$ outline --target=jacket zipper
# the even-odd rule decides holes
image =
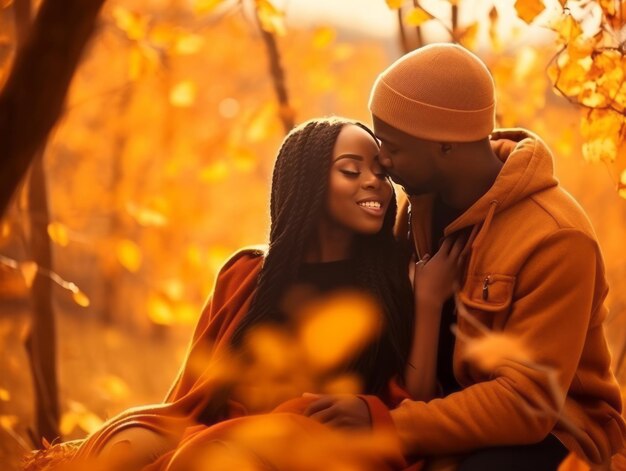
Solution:
[[[490,275],[488,275],[484,278],[482,288],[482,297],[483,301],[487,301],[489,296],[489,284],[491,284],[491,279]]]

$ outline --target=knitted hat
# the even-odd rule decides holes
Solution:
[[[384,71],[375,82],[370,97],[369,107],[372,114],[388,124],[410,135],[430,141],[449,142],[470,142],[488,137],[495,125],[495,91],[493,79],[485,64],[472,53],[460,46],[440,43],[428,45],[404,55]]]

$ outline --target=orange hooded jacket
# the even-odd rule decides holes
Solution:
[[[553,159],[549,150],[539,138],[524,130],[513,129],[496,131],[492,136],[492,148],[504,164],[491,189],[445,229],[446,236],[465,228],[472,228],[468,263],[459,298],[467,310],[468,316],[457,315],[458,332],[453,357],[454,375],[463,389],[446,397],[425,402],[405,401],[390,413],[406,453],[419,456],[456,454],[486,447],[539,442],[551,432],[570,450],[592,463],[608,465],[611,456],[623,448],[626,428],[621,412],[620,389],[610,368],[611,359],[603,331],[603,321],[608,313],[604,303],[607,291],[603,260],[593,229],[582,208],[559,185],[553,174]],[[411,231],[418,254],[432,253],[431,228],[433,195],[411,197]],[[468,339],[499,334],[509,336],[511,347],[519,344],[524,351],[496,352],[482,364],[468,361],[475,351]],[[408,233],[406,212],[399,224],[400,235]]]

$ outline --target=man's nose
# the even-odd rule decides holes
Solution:
[[[379,164],[385,168],[390,168],[392,167],[392,163],[391,159],[388,154],[383,148],[380,149],[379,158]]]

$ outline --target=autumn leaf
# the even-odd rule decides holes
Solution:
[[[139,40],[145,38],[147,34],[148,25],[148,21],[147,17],[119,6],[118,6],[113,9],[112,14],[116,25],[120,30],[124,31],[129,39],[134,40]]]
[[[166,301],[163,297],[158,294],[151,294],[148,299],[148,303],[147,307],[148,317],[151,321],[158,325],[171,325],[175,323],[175,318],[174,313],[169,302]]]
[[[507,361],[512,361],[524,363],[531,361],[531,357],[519,340],[509,335],[501,333],[491,332],[481,337],[472,339],[467,342],[465,353],[466,360],[472,363],[485,372],[491,372]]]
[[[389,8],[392,9],[397,9],[401,8],[404,2],[404,0],[386,0],[386,2]]]
[[[0,415],[0,427],[6,430],[13,430],[19,421],[18,417],[15,415]]]
[[[502,44],[499,37],[498,30],[499,18],[497,9],[494,5],[489,12],[489,36],[493,50],[496,52],[500,52],[502,49]]]
[[[197,94],[197,86],[192,80],[186,80],[178,83],[171,89],[169,97],[170,102],[174,107],[186,108],[192,106],[195,102]]]
[[[216,9],[220,4],[224,2],[224,0],[197,0],[194,2],[193,9],[194,13],[200,15],[209,13]]]
[[[566,44],[570,43],[580,36],[583,32],[580,25],[569,12],[565,12],[564,14],[560,15],[555,19],[548,23],[548,27],[556,32],[559,37],[559,42]]]
[[[90,303],[90,301],[87,295],[83,292],[79,290],[77,290],[72,292],[72,297],[75,303],[80,306],[83,307],[89,307]]]
[[[96,388],[105,396],[109,399],[118,400],[122,400],[128,398],[130,395],[131,391],[126,382],[118,376],[111,374],[107,374],[96,379],[95,384]]]
[[[406,14],[404,20],[407,25],[412,26],[420,26],[424,23],[434,18],[432,15],[420,7],[414,7]]]
[[[464,46],[469,49],[475,49],[477,44],[477,37],[479,29],[479,22],[474,22],[462,30],[459,35],[460,43]]]
[[[300,340],[302,347],[313,365],[323,369],[335,366],[359,349],[377,332],[380,313],[375,303],[370,299],[361,295],[346,293],[333,296],[317,301],[309,303],[303,310],[301,314],[304,321],[300,331]]]
[[[203,46],[205,42],[204,37],[196,34],[185,34],[178,38],[176,42],[175,49],[178,54],[183,55],[189,55],[194,54],[199,52]]]
[[[336,37],[336,33],[334,29],[329,27],[321,27],[317,28],[313,35],[312,44],[316,49],[323,49],[330,45],[334,41]]]
[[[585,140],[582,149],[584,158],[591,162],[613,162],[617,156],[617,151],[620,140],[620,133],[625,120],[621,115],[610,110],[594,109],[581,118],[581,133]]]
[[[36,262],[32,261],[25,261],[19,263],[19,268],[23,276],[25,282],[28,287],[31,288],[34,281],[35,277],[38,272],[38,266]]]
[[[162,213],[156,210],[138,205],[130,201],[126,206],[127,211],[141,226],[148,227],[163,227],[169,222],[167,217]]]
[[[102,425],[102,420],[95,414],[89,411],[85,405],[79,402],[70,400],[68,402],[69,410],[62,415],[60,423],[60,431],[62,435],[69,435],[78,427],[87,433],[91,433],[97,430]]]
[[[140,269],[142,262],[142,252],[138,245],[134,242],[128,239],[124,239],[117,242],[116,251],[117,257],[122,266],[124,266],[129,272],[135,273]]]
[[[546,9],[545,5],[542,0],[516,0],[515,4],[515,8],[519,17],[524,21],[529,24],[541,13]]]
[[[284,12],[275,7],[271,1],[267,0],[256,0],[256,5],[257,13],[262,29],[268,32],[279,36],[283,36],[286,34],[286,30],[284,22]]]
[[[214,183],[225,180],[230,173],[230,170],[226,162],[222,160],[219,160],[201,169],[199,176],[200,180],[209,183]]]
[[[47,230],[48,234],[51,240],[63,247],[66,247],[69,243],[69,238],[67,226],[59,222],[53,222],[47,225]]]

